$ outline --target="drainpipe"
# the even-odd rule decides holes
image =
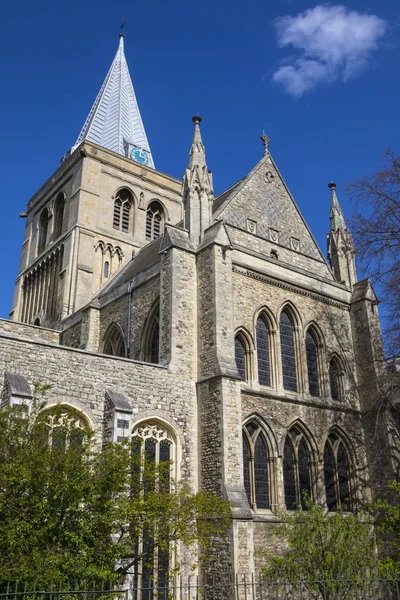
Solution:
[[[131,337],[131,309],[132,303],[133,287],[133,283],[131,280],[128,285],[127,293],[128,295],[128,314],[127,335],[127,358],[130,358],[131,348],[130,349]]]

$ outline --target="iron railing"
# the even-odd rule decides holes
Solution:
[[[236,577],[230,580],[216,577],[202,581],[194,577],[173,577],[163,585],[152,582],[138,588],[134,584],[120,588],[104,584],[75,586],[66,584],[54,585],[47,589],[25,584],[0,583],[0,600],[400,600],[400,575],[388,578],[368,577],[368,576],[338,579],[317,579],[310,581],[293,581],[286,579],[270,581],[260,576]]]

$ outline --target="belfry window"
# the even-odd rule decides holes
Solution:
[[[38,241],[38,254],[41,254],[45,249],[47,241],[48,227],[49,216],[49,212],[46,207],[42,212],[40,216],[39,222]]]
[[[342,441],[335,434],[331,434],[326,442],[324,452],[324,473],[326,497],[328,510],[335,511],[340,507],[351,510],[348,460],[346,451]]]
[[[54,209],[54,234],[53,236],[55,240],[61,235],[63,227],[64,214],[65,202],[65,195],[61,192],[57,197],[55,202]]]
[[[262,317],[257,318],[256,331],[257,354],[258,374],[259,383],[262,385],[271,386],[270,354],[270,350],[269,346],[270,338],[270,332],[266,320]]]
[[[295,427],[288,434],[285,442],[284,451],[283,467],[285,500],[287,510],[294,510],[301,506],[305,509],[306,505],[304,499],[305,494],[310,498],[311,494],[310,460],[308,447],[303,434],[299,428]]]
[[[306,354],[308,377],[309,392],[311,396],[319,396],[320,394],[319,382],[318,365],[318,361],[317,346],[316,342],[312,333],[308,330],[306,334]]]
[[[114,229],[116,229],[126,233],[132,232],[133,228],[133,197],[130,191],[124,188],[118,191],[117,195],[114,202],[113,225]]]
[[[244,485],[249,502],[253,510],[270,508],[271,504],[271,489],[270,456],[266,438],[263,431],[257,422],[252,421],[243,428],[243,467]]]
[[[294,338],[294,329],[292,320],[288,313],[284,311],[281,315],[280,320],[280,331],[281,353],[282,367],[283,387],[287,390],[297,392],[297,383],[296,364]]]
[[[151,241],[156,239],[163,234],[164,216],[164,212],[162,207],[159,202],[155,201],[148,206],[146,216],[146,240]]]

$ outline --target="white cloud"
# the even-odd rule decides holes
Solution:
[[[378,42],[386,30],[387,22],[377,16],[351,11],[341,5],[320,5],[294,16],[286,16],[276,19],[275,24],[278,47],[293,46],[299,53],[288,60],[287,64],[277,69],[273,75],[273,81],[282,84],[287,91],[294,96],[299,97],[319,84],[340,80],[345,81],[356,76],[368,66],[371,53],[378,48]]]

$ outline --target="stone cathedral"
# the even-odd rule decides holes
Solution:
[[[0,320],[1,397],[3,406],[30,403],[35,382],[50,384],[45,411],[59,404],[66,411],[74,411],[81,427],[93,428],[100,441],[118,441],[130,435],[141,437],[156,461],[171,460],[175,477],[189,482],[194,490],[206,489],[231,501],[233,516],[229,542],[218,550],[213,568],[241,575],[257,571],[257,548],[265,545],[265,532],[279,521],[278,513],[298,507],[305,492],[332,511],[342,504],[349,510],[376,495],[384,480],[392,475],[387,449],[390,442],[384,430],[378,445],[365,418],[378,385],[383,355],[376,296],[368,279],[357,281],[353,242],[337,198],[334,182],[329,184],[331,200],[327,261],[319,248],[271,156],[268,137],[264,134],[260,160],[248,174],[215,198],[200,127],[201,117],[193,117],[193,137],[183,181],[162,173],[155,168],[128,68],[121,34],[117,53],[74,146],[63,156],[59,167],[27,203],[25,233],[10,320]]]

